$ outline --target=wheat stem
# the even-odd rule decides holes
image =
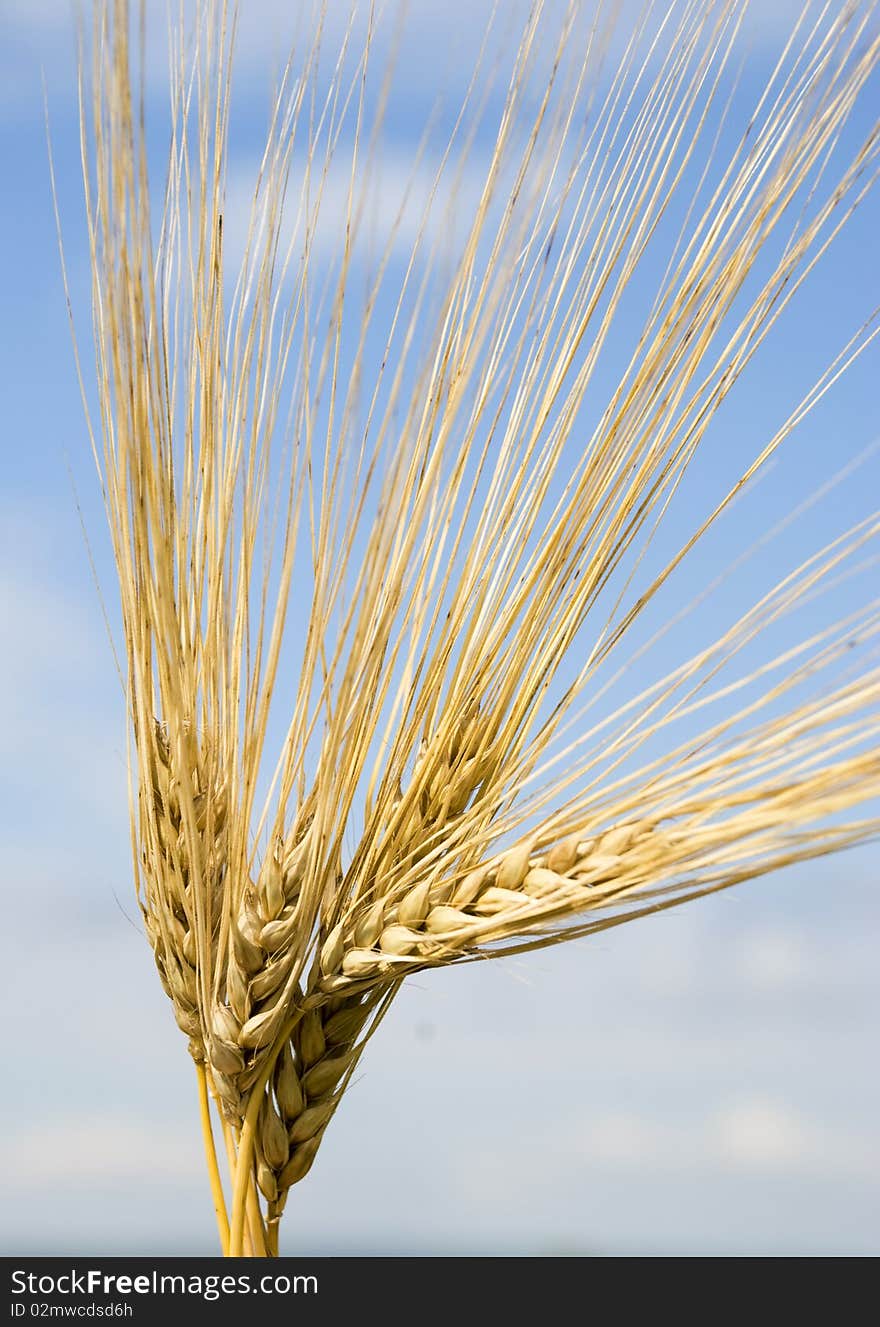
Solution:
[[[206,1159],[213,1202],[222,1252],[225,1257],[228,1251],[230,1232],[224,1194],[219,1170],[210,1111],[210,1103],[205,1065],[201,1062],[195,1065],[196,1070],[203,1142]]]
[[[243,1245],[246,1210],[252,1175],[256,1122],[262,1100],[262,1094],[268,1073],[255,1085],[248,1103],[240,1135],[234,1179],[228,1257],[244,1257]]]
[[[267,1229],[264,1225],[262,1215],[260,1211],[256,1184],[251,1173],[247,1199],[247,1234],[253,1256],[264,1257],[269,1254]],[[277,1246],[275,1252],[277,1257]]]
[[[261,1213],[259,1207],[255,1183],[252,1175],[247,1202],[247,1222],[244,1238],[244,1250],[247,1256],[266,1256],[265,1232]],[[234,1175],[236,1171],[236,1161],[237,1151],[232,1129],[227,1119],[222,1117],[224,1137],[230,1175]],[[228,1241],[224,1256],[228,1256]]]

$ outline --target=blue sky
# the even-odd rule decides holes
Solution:
[[[598,939],[514,960],[422,976],[407,987],[374,1040],[309,1178],[293,1194],[285,1220],[287,1249],[320,1252],[877,1252],[880,1247],[880,1079],[875,1062],[878,1004],[876,847],[811,864]],[[200,1151],[191,1067],[136,924],[129,857],[122,700],[81,533],[74,484],[111,608],[113,581],[70,348],[51,206],[40,80],[45,73],[67,256],[83,345],[88,337],[87,260],[82,233],[70,6],[61,0],[5,0],[0,58],[0,151],[10,188],[0,211],[3,486],[0,495],[0,691],[7,703],[0,734],[0,868],[4,890],[3,979],[12,1046],[1,1112],[5,1199],[0,1236],[4,1252],[173,1252],[213,1250],[213,1221]],[[695,493],[712,493],[736,459],[754,452],[877,301],[876,199],[858,215],[744,385],[701,464]],[[687,596],[759,531],[877,440],[877,351],[872,348],[809,420],[749,502],[707,545],[674,593]],[[442,91],[447,114],[463,91],[491,6],[412,0],[382,144],[379,225],[406,176],[421,124]],[[774,574],[877,505],[877,456],[754,561],[707,616],[727,621]],[[232,189],[249,177],[270,72],[289,39],[288,4],[255,0],[246,6],[240,42],[240,114],[232,133]],[[784,35],[796,5],[760,5],[746,27],[745,97]],[[873,108],[858,108],[847,142],[859,141]],[[680,632],[677,648],[691,649],[703,621]],[[164,5],[156,4],[153,27],[159,52]],[[162,114],[159,78],[152,104]]]

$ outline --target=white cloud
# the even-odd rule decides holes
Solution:
[[[844,1135],[787,1102],[776,1101],[760,1096],[750,1096],[720,1103],[696,1120],[689,1111],[674,1119],[660,1119],[650,1111],[603,1113],[592,1119],[588,1113],[572,1142],[572,1152],[587,1169],[664,1174],[744,1172],[755,1178],[776,1173],[787,1173],[810,1177],[837,1177],[850,1174],[880,1176],[880,1149],[876,1139],[855,1134]]]
[[[29,690],[36,682],[35,674],[57,669],[62,661],[68,673],[81,670],[94,661],[93,643],[83,625],[82,616],[55,587],[42,581],[20,565],[15,568],[0,568],[0,619],[9,630],[9,641],[0,655],[0,689],[4,694],[21,696],[23,690]]]
[[[0,112],[16,112],[23,103],[40,110],[40,74],[44,71],[50,92],[72,97],[76,90],[76,7],[68,0],[7,0],[3,7],[4,44],[0,52]],[[454,4],[422,0],[410,10],[396,73],[397,86],[418,81],[427,61],[448,79],[464,86],[492,11],[493,0],[458,0]],[[288,0],[246,0],[240,3],[236,42],[238,79],[258,78],[267,84],[278,74],[288,51],[306,52],[320,5],[291,5]],[[156,1],[147,5],[147,77],[154,91],[166,87],[168,71],[166,6]],[[335,58],[350,23],[350,5],[334,1],[325,8],[323,46],[328,62]],[[394,3],[377,26],[376,65],[396,32]],[[366,31],[369,5],[356,3],[350,50],[360,51]],[[527,0],[514,0],[509,7],[524,15]],[[551,6],[559,9],[565,0],[551,0]],[[85,33],[89,40],[88,6]],[[186,9],[193,10],[193,0],[187,0]]]
[[[394,149],[381,153],[368,173],[361,171],[354,184],[353,215],[361,215],[354,253],[369,254],[378,262],[389,244],[392,251],[407,257],[423,233],[423,249],[436,254],[437,247],[462,237],[479,200],[485,178],[477,160],[471,162],[454,182],[447,171],[438,177],[439,160],[432,157],[419,160]],[[342,145],[330,164],[323,186],[311,249],[316,260],[341,258],[349,204],[351,166]],[[251,163],[238,162],[230,173],[223,217],[229,271],[237,271],[245,248],[258,162]],[[302,243],[304,231],[300,195],[302,179],[293,168],[282,230],[282,253],[293,240],[292,260],[295,265]],[[318,180],[312,179],[309,210],[314,211]],[[255,223],[255,233],[259,233],[259,213]]]
[[[748,934],[739,945],[735,963],[735,970],[747,984],[758,991],[777,992],[795,989],[809,983],[816,975],[816,963],[805,938],[792,930],[768,928]]]
[[[81,543],[63,564],[56,550],[40,548],[41,536],[64,522],[52,503],[35,501],[18,511],[0,510],[0,621],[4,625],[5,645],[0,654],[0,695],[3,707],[0,722],[0,779],[15,800],[40,798],[53,832],[47,839],[61,841],[67,831],[64,808],[72,815],[74,803],[105,820],[125,805],[125,749],[124,704],[95,592],[89,587],[87,555]],[[17,821],[12,821],[10,839],[28,831]],[[72,510],[64,514],[75,530]]]
[[[664,1128],[652,1119],[629,1112],[615,1112],[587,1122],[583,1134],[578,1139],[577,1152],[582,1159],[608,1167],[629,1169],[642,1167],[647,1164],[655,1166],[661,1157],[673,1165],[673,1159],[669,1154],[670,1145],[676,1140],[676,1134]]]
[[[424,87],[428,82],[459,95],[464,89],[495,9],[495,41],[510,46],[531,8],[528,0],[507,0],[499,7],[495,0],[420,0],[402,8],[405,14],[401,47],[395,69],[396,87]],[[3,7],[4,48],[0,54],[0,112],[16,113],[23,103],[35,114],[40,112],[40,72],[45,71],[49,91],[71,97],[75,94],[76,8],[69,0],[7,0]],[[288,48],[303,49],[321,4],[290,5],[289,0],[247,0],[240,4],[237,44],[239,76],[264,79],[277,73]],[[742,44],[778,46],[788,35],[802,9],[800,0],[770,0],[747,6],[743,27]],[[156,1],[148,5],[148,75],[155,88],[163,88],[167,73],[166,6]],[[324,26],[327,56],[337,49],[349,25],[351,7],[342,0],[327,5]],[[376,64],[394,43],[400,5],[392,0],[378,8]],[[568,8],[568,0],[546,0],[544,28],[553,32]],[[623,0],[617,24],[619,35],[631,28],[642,6],[635,0]],[[369,4],[356,1],[352,49],[358,49],[366,29]],[[591,19],[591,6],[586,6],[585,22]]]
[[[94,1115],[70,1119],[64,1117],[46,1122],[6,1137],[0,1160],[6,1183],[9,1187],[48,1188],[63,1187],[88,1181],[91,1186],[104,1180],[113,1185],[150,1186],[201,1178],[204,1162],[198,1137],[177,1125],[169,1128],[154,1120],[125,1120],[113,1115]]]
[[[733,1165],[761,1170],[811,1167],[819,1157],[836,1169],[841,1159],[821,1147],[822,1133],[788,1107],[758,1099],[736,1103],[718,1112],[712,1122],[708,1141],[716,1146],[719,1160]]]

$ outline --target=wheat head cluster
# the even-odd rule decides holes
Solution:
[[[97,392],[91,433],[118,573],[130,750],[132,845],[140,910],[161,983],[195,1064],[209,1173],[223,1254],[273,1256],[289,1192],[307,1175],[370,1038],[409,974],[581,938],[876,835],[880,772],[876,602],[780,642],[753,666],[755,642],[871,559],[880,521],[875,512],[784,572],[712,640],[618,704],[614,687],[674,621],[639,635],[650,608],[876,334],[873,320],[858,328],[784,420],[755,449],[669,552],[664,522],[718,413],[870,190],[877,174],[877,125],[841,160],[842,133],[875,74],[880,49],[873,4],[808,5],[787,32],[745,120],[734,95],[744,5],[735,0],[671,0],[613,26],[603,4],[532,4],[504,67],[488,43],[439,152],[424,139],[412,159],[430,187],[401,206],[363,256],[370,218],[364,185],[380,158],[391,65],[373,68],[387,13],[314,6],[279,77],[242,227],[233,235],[229,150],[236,12],[222,0],[183,5],[170,21],[170,97],[162,169],[157,171],[141,55],[156,6],[97,0],[81,68],[81,127]],[[648,270],[654,283],[627,353],[603,368]]]

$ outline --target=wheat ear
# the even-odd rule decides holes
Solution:
[[[375,13],[346,26],[330,76],[322,59],[323,10],[304,52],[282,70],[240,256],[230,263],[227,178],[234,9],[204,0],[188,33],[180,17],[171,28],[171,145],[162,206],[152,205],[144,91],[133,75],[135,28],[127,0],[95,0],[91,81],[80,80],[99,420],[90,430],[118,570],[131,741],[132,847],[145,928],[165,990],[196,1065],[209,1171],[223,1252],[274,1255],[288,1191],[307,1175],[366,1045],[409,972],[558,944],[874,837],[878,830],[880,675],[872,664],[880,613],[872,599],[837,620],[818,617],[754,663],[773,631],[876,564],[876,512],[786,573],[707,645],[621,703],[610,699],[680,613],[635,647],[640,629],[707,536],[875,337],[876,319],[859,327],[784,421],[758,443],[670,554],[656,540],[718,413],[872,187],[878,170],[878,126],[842,155],[843,132],[875,77],[880,51],[872,3],[803,9],[736,137],[724,110],[744,4],[678,0],[658,17],[649,5],[606,63],[609,34],[574,2],[561,17],[534,3],[499,101],[486,100],[483,64],[437,157],[412,243],[399,263],[405,204],[363,284],[364,186],[378,157],[384,89],[372,92]],[[611,384],[601,375],[651,252],[679,216],[630,353],[617,358]],[[232,1191],[226,1194],[210,1118],[217,1108]]]

